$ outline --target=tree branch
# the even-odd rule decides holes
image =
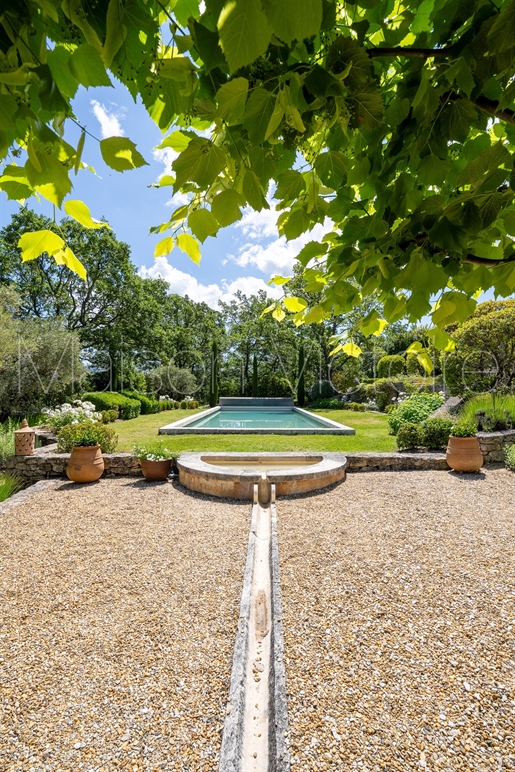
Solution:
[[[515,126],[515,111],[508,109],[499,109],[499,103],[480,95],[473,103],[481,110],[494,117],[511,124]]]
[[[498,260],[485,258],[476,256],[471,254],[469,254],[460,261],[463,263],[465,263],[490,267],[495,267],[497,266],[515,262],[515,254],[509,257]]]
[[[446,48],[436,49],[413,48],[407,47],[380,47],[367,49],[367,53],[370,58],[383,57],[394,57],[401,56],[409,58],[420,58],[424,59],[433,58],[447,58],[454,55],[455,51],[454,45]]]

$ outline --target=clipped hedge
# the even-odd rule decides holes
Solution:
[[[392,378],[405,372],[405,359],[400,355],[386,355],[379,360],[377,364],[377,374],[379,378]]]
[[[426,419],[439,407],[443,404],[444,398],[437,394],[420,393],[410,397],[399,404],[397,408],[388,414],[388,421],[390,429],[390,433],[396,435],[403,424],[407,423],[420,424]]]
[[[127,397],[122,394],[115,392],[91,392],[83,395],[83,401],[87,400],[93,403],[97,411],[101,411],[118,409],[120,416],[123,420],[127,420],[135,418],[139,416],[141,411],[141,401]]]
[[[131,399],[138,400],[141,404],[141,414],[144,415],[159,413],[160,409],[159,401],[133,391],[125,390],[121,393],[125,396]]]

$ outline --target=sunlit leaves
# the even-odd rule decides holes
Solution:
[[[260,0],[230,0],[224,5],[218,21],[218,27],[220,38],[220,45],[232,72],[256,59],[266,51],[271,38],[271,30],[266,16],[263,11]]]
[[[100,148],[103,159],[106,164],[115,170],[121,172],[147,165],[147,163],[137,150],[135,144],[129,139],[125,137],[111,137],[100,141]]]
[[[28,180],[24,168],[18,166],[10,165],[5,167],[3,174],[0,178],[0,189],[4,191],[10,200],[22,201],[32,195],[33,189]]]
[[[74,51],[69,60],[69,69],[71,73],[79,83],[87,88],[99,86],[108,86],[112,85],[101,57],[99,51],[91,45],[84,43]]]
[[[201,260],[201,255],[198,242],[193,236],[183,233],[178,236],[176,240],[177,246],[189,256],[192,261],[198,265]]]
[[[294,39],[299,41],[317,34],[322,22],[322,0],[263,0],[263,6],[273,32],[278,38],[289,45]]]
[[[190,142],[188,146],[172,164],[172,168],[176,173],[176,188],[178,189],[187,181],[197,182],[200,187],[207,187],[212,184],[224,167],[226,162],[225,152],[208,140],[196,138]]]
[[[272,284],[281,285],[288,283],[291,279],[293,277],[284,277],[279,275],[275,275],[269,280],[268,284]]]
[[[350,165],[350,160],[341,153],[334,151],[329,151],[318,156],[315,162],[315,168],[317,173],[324,185],[334,189],[338,188],[344,180]]]
[[[65,246],[64,240],[54,232],[49,230],[41,230],[28,233],[24,233],[19,239],[18,246],[21,250],[22,261],[27,261],[35,259],[45,252],[51,255]]]
[[[154,257],[156,258],[164,256],[171,252],[175,245],[175,241],[173,237],[169,236],[164,238],[157,243],[154,249]]]
[[[249,138],[252,142],[258,143],[264,140],[275,106],[275,100],[273,95],[268,91],[258,86],[252,93],[247,103],[242,123],[247,130]]]
[[[81,279],[86,280],[87,278],[87,273],[84,266],[69,247],[66,246],[52,254],[52,256],[57,264],[60,265],[64,264],[68,269],[78,274]]]
[[[224,227],[229,225],[242,218],[240,207],[246,202],[243,196],[233,189],[229,189],[223,191],[216,195],[212,202],[211,209],[212,213],[220,225]]]
[[[228,123],[238,123],[242,119],[245,109],[249,86],[249,81],[245,78],[241,77],[233,80],[222,86],[218,91],[216,97],[218,107],[215,116],[221,118]]]
[[[89,209],[85,203],[79,200],[67,200],[64,205],[65,212],[71,217],[85,227],[88,228],[96,229],[104,227],[109,227],[107,223],[94,220],[92,217]]]
[[[302,298],[291,296],[289,297],[285,297],[283,301],[285,307],[289,312],[296,313],[301,312],[305,310],[307,306],[307,302]]]
[[[188,218],[188,225],[193,234],[203,243],[207,237],[215,235],[219,228],[219,224],[217,220],[209,210],[201,208],[191,212]]]
[[[106,67],[110,67],[114,57],[120,49],[126,39],[127,33],[127,29],[124,23],[125,12],[121,0],[109,0],[109,3],[106,18],[106,33],[105,40],[101,53],[102,59]]]

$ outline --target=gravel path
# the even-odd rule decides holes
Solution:
[[[251,510],[250,505],[189,495],[171,485],[117,478],[86,487],[62,482],[55,491],[45,491],[6,511],[0,518],[0,771],[13,772],[148,770],[216,771],[229,684]]]
[[[504,470],[489,470],[485,474],[457,476],[446,472],[387,472],[349,475],[344,483],[324,494],[278,502],[278,511],[292,772],[321,770],[374,772],[384,770],[434,770],[438,772],[515,770],[515,476]]]

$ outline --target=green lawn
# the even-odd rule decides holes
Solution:
[[[164,436],[160,439],[167,448],[180,452],[225,451],[243,452],[278,451],[390,451],[396,448],[395,437],[388,435],[387,415],[375,413],[362,413],[340,410],[313,411],[322,416],[347,425],[356,430],[356,435],[351,436],[341,435],[223,435],[192,435]],[[116,428],[119,438],[118,450],[130,451],[133,444],[155,440],[160,427],[201,411],[183,410],[173,410],[116,423]]]

